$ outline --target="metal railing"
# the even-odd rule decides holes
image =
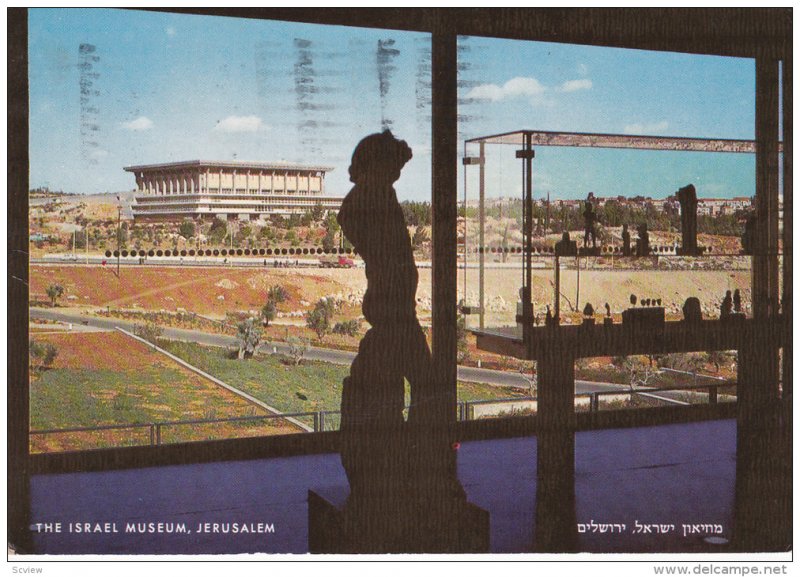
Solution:
[[[104,431],[143,430],[147,431],[149,438],[149,443],[136,443],[140,445],[147,444],[151,446],[159,446],[164,444],[164,433],[167,429],[187,426],[216,425],[233,423],[242,424],[249,424],[266,421],[284,421],[287,426],[297,428],[297,432],[305,432],[290,422],[286,418],[309,418],[313,423],[313,432],[322,432],[324,424],[324,411],[317,412],[285,413],[273,415],[253,415],[238,417],[233,417],[198,419],[179,421],[166,421],[146,423],[137,423],[110,425],[102,425],[87,427],[78,427],[59,429],[33,430],[29,433],[31,437],[80,433],[95,433]]]
[[[30,438],[80,433],[94,433],[106,431],[144,431],[147,442],[131,443],[135,445],[158,446],[172,442],[187,442],[205,440],[213,437],[196,438],[192,439],[192,435],[178,436],[173,441],[165,440],[165,431],[181,427],[194,426],[195,437],[204,437],[198,434],[198,427],[205,425],[240,424],[246,425],[261,422],[285,421],[286,426],[296,428],[298,433],[305,432],[291,423],[287,417],[311,421],[313,432],[335,431],[339,429],[342,413],[338,410],[319,410],[321,411],[200,419],[92,426],[30,431]],[[603,398],[622,397],[631,400],[636,396],[664,405],[681,405],[700,404],[677,398],[671,398],[663,394],[685,393],[699,400],[705,399],[705,404],[716,404],[727,397],[731,401],[735,400],[735,394],[719,396],[720,387],[735,387],[736,383],[723,381],[704,385],[693,385],[611,390],[575,394],[576,406],[588,406],[588,412],[601,412]],[[521,396],[511,398],[459,401],[456,407],[458,421],[468,421],[486,418],[501,418],[510,414],[532,414],[536,412],[537,397]],[[500,410],[487,412],[476,416],[475,407],[493,406]],[[511,410],[501,410],[505,405]],[[121,446],[118,442],[109,446]],[[585,403],[580,399],[589,399]]]
[[[735,387],[736,383],[726,381],[712,376],[716,380],[723,381],[718,383],[691,385],[677,385],[661,387],[635,388],[620,388],[615,390],[580,393],[575,394],[576,406],[581,405],[581,399],[587,399],[586,404],[589,412],[600,412],[601,408],[601,400],[616,397],[638,397],[648,399],[659,403],[686,406],[694,403],[678,398],[672,398],[662,393],[675,394],[685,393],[699,400],[706,398],[705,404],[717,404],[721,398],[719,392],[719,388]],[[474,408],[487,405],[507,405],[512,407],[512,411],[502,411],[493,415],[485,414],[482,418],[502,417],[514,412],[513,406],[523,404],[535,405],[538,397],[524,396],[499,399],[493,399],[469,401],[459,401],[458,406],[458,420],[465,421],[476,419]],[[528,409],[518,409],[519,412],[536,412],[536,407],[532,406]],[[731,401],[735,398],[735,394],[729,396]]]

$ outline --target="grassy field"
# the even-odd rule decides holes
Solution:
[[[279,356],[262,356],[245,361],[232,359],[226,350],[178,341],[164,341],[160,345],[179,357],[239,389],[244,391],[284,412],[338,411],[340,405],[342,380],[349,374],[349,367],[314,361],[305,361],[299,366],[286,365]],[[470,383],[458,383],[458,401],[508,398],[522,395],[517,389]]]
[[[52,369],[33,372],[31,386],[31,430],[44,430],[112,425],[145,424],[159,422],[264,415],[264,411],[230,392],[187,370],[129,337],[116,333],[75,333],[39,335],[35,339],[55,344],[59,352]],[[32,450],[36,452],[58,451],[150,443],[150,427],[131,429],[32,436]],[[281,421],[255,421],[246,424],[224,423],[206,426],[202,429],[195,426],[165,427],[162,432],[162,443],[297,432],[299,428]]]

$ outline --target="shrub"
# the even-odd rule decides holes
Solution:
[[[240,322],[237,326],[237,338],[239,346],[238,355],[239,359],[249,358],[253,356],[261,340],[261,330],[255,324],[254,319],[250,319]]]
[[[142,324],[138,323],[134,325],[133,333],[137,336],[155,345],[156,345],[158,341],[163,335],[163,329],[153,321],[147,320]]]
[[[268,289],[267,294],[268,300],[272,300],[276,304],[278,304],[287,301],[289,297],[288,292],[285,288],[280,285],[274,285]]]
[[[286,340],[289,347],[289,356],[292,360],[295,366],[300,364],[309,348],[308,340],[297,337],[290,337]]]
[[[334,326],[332,330],[333,334],[337,334],[351,336],[355,336],[361,328],[361,323],[360,319],[350,319],[352,320],[341,322],[337,322]]]

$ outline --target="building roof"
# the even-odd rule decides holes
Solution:
[[[182,161],[143,165],[136,165],[123,167],[124,171],[132,172],[170,169],[194,167],[216,167],[242,169],[285,170],[294,170],[320,172],[329,172],[335,169],[329,166],[309,165],[281,162],[218,161],[200,160],[190,160],[188,161]]]

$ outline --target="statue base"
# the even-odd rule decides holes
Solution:
[[[741,312],[733,312],[726,315],[720,316],[720,321],[731,323],[743,322],[746,318],[745,313]]]
[[[623,311],[622,316],[622,323],[625,328],[629,330],[644,330],[663,329],[665,322],[665,309],[662,307],[644,307],[640,308],[633,308]]]
[[[399,514],[394,517],[388,512],[379,519],[370,519],[360,524],[348,509],[349,488],[345,486],[335,486],[308,491],[308,534],[309,552],[317,554],[444,553],[489,553],[489,512],[466,501],[460,502],[450,509],[450,514],[440,520],[432,519],[430,514],[420,514],[415,520],[410,507],[398,507]],[[424,530],[423,525],[430,526],[432,521],[439,530]],[[415,527],[418,529],[402,533],[402,526]]]

